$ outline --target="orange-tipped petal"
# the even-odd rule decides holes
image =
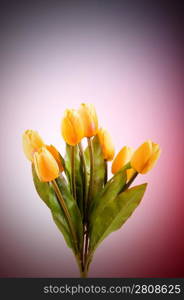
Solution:
[[[78,111],[80,116],[83,123],[84,131],[84,136],[87,137],[91,137],[97,134],[98,128],[98,120],[95,108],[93,104],[86,104],[82,103]]]
[[[122,168],[129,162],[131,158],[133,153],[133,149],[130,147],[124,146],[117,155],[114,160],[112,164],[112,173],[114,174],[116,173]]]
[[[104,158],[104,160],[111,161],[113,159],[115,152],[115,151],[111,136],[110,135],[107,130],[100,128],[98,131],[98,137],[101,145]]]
[[[53,156],[46,148],[47,147],[42,147],[39,151],[34,153],[34,164],[37,175],[40,180],[40,181],[47,182],[51,181],[58,177],[59,177],[59,168],[57,163]]]
[[[34,152],[38,151],[44,144],[43,140],[41,138],[37,132],[32,130],[26,130],[23,135],[22,138],[23,149],[25,156],[29,159],[27,160],[33,161],[33,158]]]
[[[65,112],[64,117],[62,120],[61,128],[61,132],[64,139],[66,143],[72,146],[74,146],[78,144],[84,136],[84,129],[83,124],[77,111],[72,109],[73,110],[68,110],[68,108]]]

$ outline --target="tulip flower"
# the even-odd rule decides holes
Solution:
[[[111,161],[113,159],[115,152],[114,146],[112,142],[111,136],[110,135],[107,131],[107,130],[100,128],[97,134],[101,145],[104,158],[104,160],[109,161]]]
[[[98,120],[96,112],[94,105],[90,104],[81,104],[79,109],[79,113],[81,118],[83,122],[84,130],[84,136],[87,137],[91,137],[97,134],[98,128]]]
[[[28,160],[33,161],[33,157],[34,153],[40,149],[44,144],[43,140],[41,138],[37,132],[32,130],[26,130],[23,135],[22,138],[23,149],[24,153],[28,159]]]
[[[51,181],[58,177],[59,177],[59,167],[57,162],[53,156],[47,149],[47,148],[43,146],[39,151],[34,153],[34,160],[33,160],[35,168],[37,175],[40,180],[40,181],[47,182]]]
[[[126,171],[127,178],[127,181],[130,181],[134,176],[137,172],[132,168],[128,169]]]
[[[60,154],[57,150],[53,145],[46,145],[47,150],[52,154],[56,161],[59,167],[60,172],[62,172],[64,169],[62,163]]]
[[[159,157],[161,152],[160,148],[158,144],[154,143],[150,140],[148,140],[139,147],[134,153],[131,159],[131,166],[139,173],[144,174],[151,170],[156,163]]]
[[[112,164],[112,173],[114,174],[116,173],[126,165],[131,159],[133,153],[133,149],[130,147],[124,146],[117,155],[114,160]]]
[[[62,121],[61,128],[62,135],[66,143],[72,146],[74,146],[78,144],[84,136],[84,131],[83,124],[80,118],[79,114],[76,110],[72,109],[71,110],[67,109],[65,112],[64,117]]]

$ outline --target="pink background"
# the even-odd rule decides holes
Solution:
[[[22,151],[21,136],[25,129],[37,129],[47,144],[52,143],[64,154],[64,143],[60,134],[60,122],[65,108],[77,108],[81,102],[90,102],[95,105],[98,113],[100,125],[108,129],[112,136],[117,152],[125,145],[136,147],[149,138],[161,146],[162,152],[159,162],[151,172],[136,179],[136,184],[148,182],[148,188],[141,204],[132,216],[122,228],[108,237],[97,250],[89,273],[90,277],[182,277],[184,264],[183,257],[184,246],[183,233],[184,208],[183,195],[183,104],[181,98],[181,63],[177,53],[178,49],[175,43],[174,37],[168,28],[151,19],[147,25],[140,22],[130,14],[123,17],[118,11],[106,10],[100,6],[96,8],[92,6],[76,8],[65,6],[60,9],[52,9],[29,12],[29,7],[18,13],[9,12],[10,21],[7,25],[4,35],[1,76],[2,91],[0,127],[1,131],[1,180],[0,223],[1,241],[0,268],[2,277],[78,277],[78,271],[72,253],[66,246],[63,239],[51,218],[50,212],[37,195],[32,182],[30,166]]]

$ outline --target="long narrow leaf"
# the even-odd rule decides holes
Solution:
[[[112,232],[120,228],[124,224],[134,211],[139,204],[144,194],[147,184],[141,184],[143,185],[136,186],[121,193],[113,200],[108,202],[98,216],[97,214],[94,222],[91,227],[90,236],[90,248],[93,252],[103,240]]]
[[[80,249],[82,246],[82,236],[83,230],[82,219],[80,211],[76,202],[72,195],[68,186],[64,178],[59,177],[56,180],[57,183],[64,200],[68,209],[71,219],[72,222],[74,226],[74,228],[76,232],[79,243]]]
[[[94,200],[93,205],[91,211],[90,220],[92,224],[93,224],[96,218],[96,216],[98,216],[106,205],[107,205],[108,201],[111,201],[116,198],[126,183],[127,178],[126,171],[129,167],[130,169],[130,164],[128,163],[106,183],[105,187],[99,192],[98,197]]]
[[[32,166],[32,169],[33,181],[37,192],[40,197],[50,209],[54,220],[59,229],[62,233],[69,248],[73,248],[74,250],[74,245],[71,236],[69,227],[59,203],[52,186],[49,183],[45,182],[41,182],[37,176],[34,166]]]
[[[82,217],[83,215],[83,179],[82,181],[83,174],[82,165],[80,159],[79,151],[78,147],[75,147],[75,172],[76,188],[77,200],[78,206],[80,210]],[[66,145],[66,149],[65,164],[66,172],[71,187],[71,178],[72,174],[71,163],[71,146],[67,144]]]
[[[92,145],[94,154],[94,175],[93,173],[94,179],[94,183],[92,193],[91,201],[90,205],[92,208],[95,198],[98,197],[98,196],[102,189],[104,184],[105,171],[105,167],[103,155],[101,147],[98,136],[95,136],[92,141]],[[87,147],[85,151],[85,156],[87,169],[88,179],[88,183],[89,181],[90,167],[90,163],[89,148]]]

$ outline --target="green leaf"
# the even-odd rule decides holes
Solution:
[[[74,249],[73,242],[71,240],[70,232],[68,231],[69,229],[68,227],[63,225],[63,218],[60,213],[53,212],[51,211],[52,212],[52,216],[55,223],[60,231],[63,235],[65,240],[68,247]]]
[[[34,166],[32,164],[32,172],[34,184],[37,192],[40,197],[50,209],[54,220],[59,229],[62,233],[69,248],[73,248],[73,241],[72,241],[69,227],[64,215],[63,211],[58,201],[52,186],[47,182],[41,182],[37,176]]]
[[[107,182],[104,188],[100,191],[98,196],[94,201],[91,208],[90,222],[93,224],[96,218],[101,212],[107,204],[110,200],[111,201],[116,198],[116,197],[121,191],[126,183],[127,178],[126,173],[126,171],[129,167],[130,169],[130,164],[128,163]]]
[[[77,201],[82,217],[83,215],[83,182],[82,177],[83,179],[83,173],[82,166],[79,153],[79,150],[77,146],[75,146],[75,171],[76,187]],[[71,150],[72,150],[70,145],[66,144],[66,149],[65,164],[66,174],[68,178],[70,185],[70,190],[72,190],[71,185],[71,175],[72,177],[71,170]]]
[[[33,163],[32,166],[32,171],[33,181],[37,192],[40,197],[50,209],[49,203],[49,199],[50,187],[48,182],[41,182],[38,177],[35,170]]]
[[[141,184],[143,185],[136,186],[121,193],[114,199],[108,202],[98,216],[97,214],[94,222],[91,227],[90,238],[90,247],[93,252],[101,242],[112,232],[119,229],[126,221],[131,215],[139,204],[144,194],[147,184]]]
[[[99,140],[98,136],[96,136],[92,139],[92,143],[94,155],[94,182],[92,196],[91,201],[91,205],[96,197],[98,196],[102,189],[104,184],[105,171],[105,167],[103,155],[101,146]],[[85,151],[85,155],[86,163],[88,178],[88,182],[89,184],[90,168],[90,163],[89,148],[87,147]]]
[[[75,231],[76,229],[77,239],[78,239],[80,248],[82,247],[82,242],[83,228],[81,214],[78,206],[70,191],[70,190],[66,182],[64,177],[58,177],[56,180],[57,183],[64,200],[68,209],[69,213],[71,217],[72,222],[74,226]]]

